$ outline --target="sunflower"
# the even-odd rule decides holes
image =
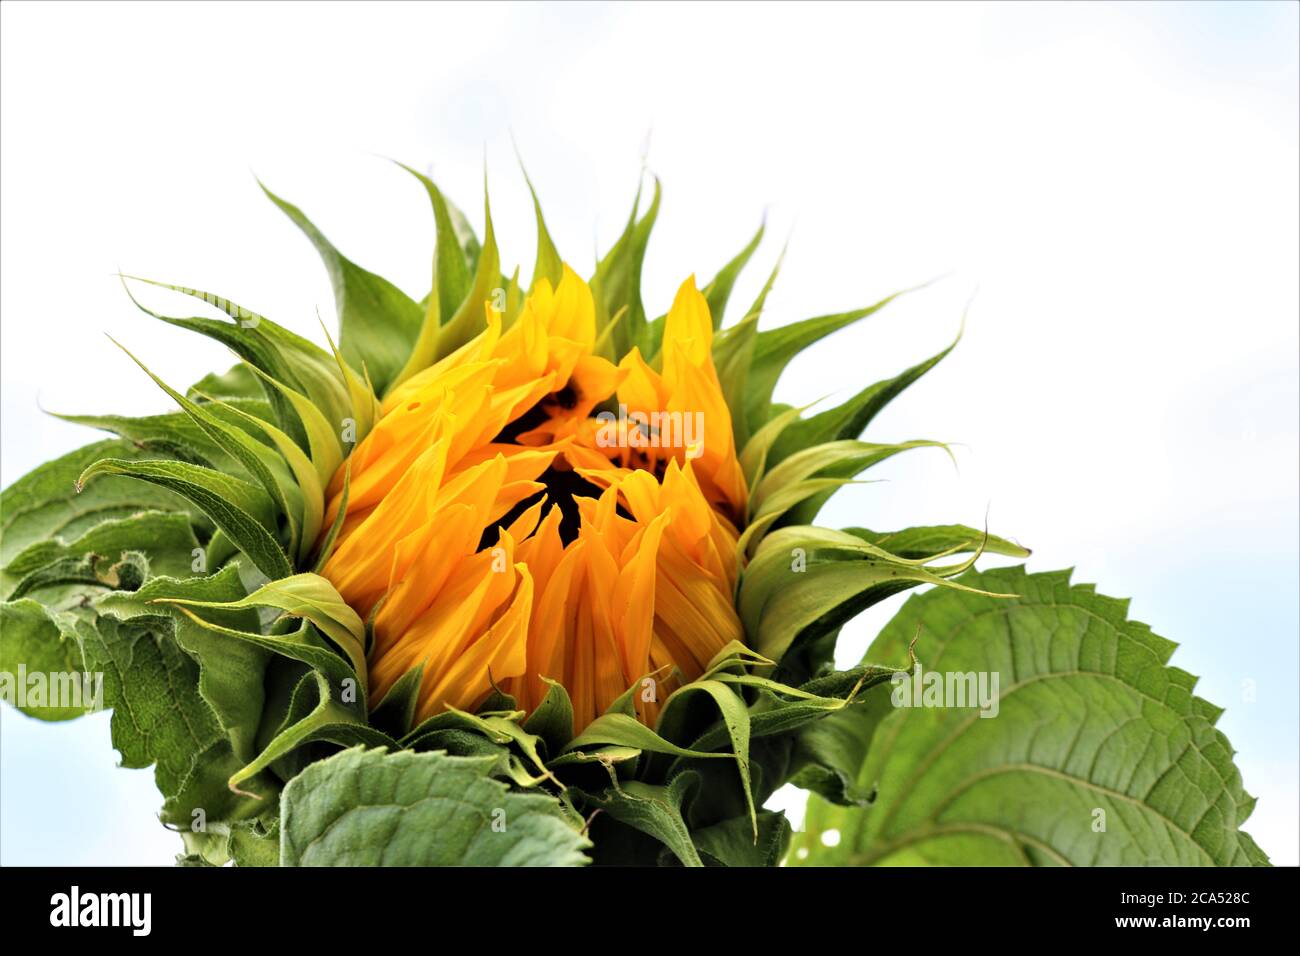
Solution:
[[[654,370],[634,347],[617,366],[596,354],[595,304],[589,286],[567,264],[556,288],[542,276],[507,331],[500,311],[485,303],[485,328],[474,339],[389,392],[374,428],[332,479],[326,522],[343,515],[334,550],[321,571],[351,606],[374,622],[369,667],[371,691],[380,700],[414,665],[422,668],[416,718],[424,719],[450,706],[472,711],[499,685],[530,713],[545,697],[549,677],[568,689],[578,730],[593,721],[631,686],[645,680],[647,693],[636,696],[640,716],[652,724],[662,695],[699,677],[715,654],[744,635],[732,598],[737,576],[737,521],[744,516],[748,493],[732,438],[731,419],[711,356],[713,334],[708,305],[692,278],[683,283],[664,323],[662,374]],[[616,433],[594,413],[614,398],[633,426]],[[691,440],[671,423],[698,420],[704,425]]]
[[[190,690],[165,712],[187,715],[175,736],[204,743],[175,773],[165,819],[183,830],[191,853],[211,862],[275,842],[286,787],[340,747],[426,758],[457,774],[549,794],[575,860],[590,823],[596,862],[723,859],[773,863],[790,839],[785,820],[759,808],[790,778],[835,800],[851,799],[842,761],[801,735],[892,677],[903,660],[836,670],[831,652],[840,626],[864,607],[921,583],[971,593],[978,589],[953,580],[985,550],[1023,556],[1020,546],[959,524],[888,532],[820,528],[812,522],[828,497],[872,467],[906,450],[947,447],[934,439],[884,443],[858,437],[883,407],[948,355],[950,348],[814,414],[772,400],[782,370],[804,348],[882,308],[891,301],[760,330],[779,260],[750,307],[726,324],[730,295],[765,230],[702,286],[689,276],[660,316],[648,315],[640,293],[642,260],[659,207],[659,183],[645,211],[640,192],[622,234],[585,279],[557,252],[534,195],[539,250],[528,285],[503,271],[488,203],[482,240],[429,178],[416,174],[430,200],[437,232],[431,292],[420,302],[344,257],[296,206],[266,192],[315,245],[329,270],[339,310],[339,335],[318,344],[229,299],[181,285],[150,283],[214,306],[225,318],[149,315],[218,340],[240,361],[180,392],[145,368],[180,411],[146,418],[65,416],[121,436],[62,460],[81,496],[59,506],[106,522],[71,544],[34,540],[4,568],[10,601],[60,582],[112,590],[51,611],[85,649],[89,638],[148,623],[189,663],[139,681]],[[224,821],[225,843],[188,828],[187,807]],[[382,775],[385,758],[366,755],[357,766]]]

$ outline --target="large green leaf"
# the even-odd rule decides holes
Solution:
[[[835,807],[813,798],[795,861],[807,864],[1250,865],[1267,863],[1265,855],[1241,828],[1254,806],[1232,761],[1233,749],[1214,725],[1221,711],[1193,694],[1196,677],[1167,664],[1175,645],[1126,617],[1127,602],[1098,595],[1089,585],[1071,585],[1068,572],[1028,575],[1019,567],[965,575],[965,586],[1016,593],[1015,599],[995,600],[970,591],[933,591],[910,599],[867,652],[874,659],[896,659],[915,638],[922,673],[985,675],[987,691],[997,674],[996,706],[958,706],[958,699],[929,699],[949,706],[896,706],[876,727],[867,758],[856,775],[857,788],[876,794],[869,810]],[[896,704],[907,704],[909,684],[879,687]],[[828,831],[838,831],[838,841],[820,839]]]
[[[205,821],[219,820],[246,811],[240,804],[251,805],[228,790],[227,779],[240,764],[216,715],[200,694],[198,666],[155,619],[120,620],[110,614],[94,619],[80,614],[69,621],[83,649],[85,671],[103,673],[105,702],[113,711],[111,726],[113,746],[121,754],[123,766],[135,769],[155,765],[155,780],[166,801],[161,815],[164,822],[189,830],[195,821],[194,810],[202,810]]]
[[[116,591],[102,596],[94,602],[94,610],[101,615],[111,615],[124,622],[146,625],[156,633],[170,636],[199,666],[198,691],[224,729],[236,757],[244,761],[252,760],[255,737],[263,711],[263,680],[268,654],[261,649],[223,638],[175,609],[174,602],[221,603],[215,617],[224,625],[235,628],[258,627],[257,613],[234,601],[245,594],[237,566],[228,565],[214,575],[184,579],[155,578],[134,592]]]
[[[281,803],[282,864],[333,866],[567,866],[587,863],[583,851],[590,845],[552,796],[513,792],[492,776],[495,758],[454,757],[439,753],[388,752],[353,748],[310,766],[286,786]]]
[[[90,674],[89,682],[83,678],[81,647],[74,638],[63,633],[44,607],[32,599],[0,603],[0,697],[28,715],[42,720],[57,721],[75,718],[103,704],[101,691]],[[29,694],[33,674],[38,675],[39,697]]]
[[[102,521],[71,541],[56,537],[32,543],[15,556],[4,568],[4,573],[14,578],[26,577],[58,561],[96,555],[117,560],[126,551],[148,551],[148,568],[152,576],[184,577],[189,575],[198,556],[195,551],[200,545],[188,515],[182,513],[155,511],[140,511],[130,516]]]

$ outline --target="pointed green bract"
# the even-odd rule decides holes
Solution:
[[[766,226],[764,222],[759,228],[751,240],[740,253],[726,264],[710,282],[701,290],[708,304],[715,331],[723,324],[725,309],[736,281],[762,240]]]
[[[897,376],[872,384],[842,404],[806,419],[801,419],[782,431],[773,444],[769,454],[772,463],[777,463],[796,452],[824,442],[856,438],[890,401],[941,361],[957,346],[960,336],[951,345],[930,358],[913,366]]]
[[[563,261],[547,229],[536,190],[520,158],[520,167],[533,201],[537,230],[537,252],[532,276],[529,286],[530,291],[536,287],[539,280],[544,278],[554,287],[558,286],[563,272]]]
[[[753,560],[743,573],[736,603],[750,643],[761,654],[779,662],[797,640],[809,640],[833,630],[859,612],[890,595],[925,583],[964,590],[970,586],[947,580],[968,569],[974,561],[943,567],[926,567],[922,561],[903,560],[850,535],[806,526],[793,526],[770,533],[759,546]]]
[[[485,184],[484,208],[485,216],[485,236],[471,287],[455,312],[448,316],[437,336],[435,354],[436,358],[443,358],[467,343],[486,327],[486,309],[490,300],[499,298],[494,307],[503,308],[505,294],[500,266],[500,261]]]
[[[424,302],[424,316],[419,332],[405,363],[393,382],[394,387],[432,364],[437,355],[438,341],[442,323],[452,319],[471,290],[471,274],[468,262],[452,221],[450,208],[442,193],[430,178],[399,162],[401,167],[418,179],[426,190],[434,213],[436,236],[433,264],[432,290]]]
[[[653,198],[645,215],[637,219],[642,191],[639,189],[627,224],[622,234],[598,264],[590,283],[595,300],[598,334],[612,322],[622,308],[629,310],[611,334],[612,356],[621,357],[634,346],[640,346],[643,353],[648,356],[654,353],[657,342],[652,342],[646,332],[646,315],[641,296],[641,272],[650,233],[657,218],[661,196],[660,181],[655,177]]]
[[[755,430],[768,420],[772,394],[777,382],[788,363],[808,346],[835,332],[877,312],[903,293],[896,293],[872,305],[847,312],[816,317],[758,333],[754,345],[753,358],[747,374],[747,385],[744,409],[750,428]]]
[[[341,254],[296,206],[280,198],[259,182],[266,194],[303,232],[317,249],[328,272],[334,292],[339,321],[341,351],[345,359],[357,369],[365,369],[373,380],[378,391],[382,394],[403,368],[419,333],[422,317],[420,307],[390,282],[356,265]]]

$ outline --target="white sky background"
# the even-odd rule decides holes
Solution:
[[[686,274],[705,280],[746,242],[767,209],[769,237],[733,301],[748,304],[787,234],[793,239],[765,321],[770,325],[859,306],[939,274],[952,274],[795,361],[777,397],[798,404],[887,376],[948,344],[977,286],[963,344],[873,424],[868,438],[961,441],[957,473],[940,453],[917,451],[872,472],[891,481],[847,490],[823,514],[824,523],[888,528],[953,521],[989,526],[1034,548],[1031,571],[1070,566],[1105,593],[1133,597],[1132,614],[1183,645],[1173,662],[1203,677],[1198,691],[1228,709],[1221,721],[1259,805],[1248,828],[1277,862],[1297,863],[1297,554],[1300,151],[1296,4],[549,6],[4,4],[0,19],[0,483],[98,436],[38,411],[143,413],[164,410],[168,400],[101,334],[108,331],[178,386],[232,361],[218,345],[152,321],[132,308],[111,273],[121,270],[215,291],[316,339],[315,309],[333,317],[331,289],[312,247],[258,191],[252,173],[305,210],[346,255],[420,297],[428,289],[433,226],[422,187],[380,156],[427,169],[480,227],[484,156],[504,260],[530,269],[535,246],[531,208],[509,138],[518,140],[561,252],[584,275],[625,221],[648,132],[647,166],[664,181],[664,201],[645,271],[647,311],[661,313]],[[169,862],[180,842],[157,826],[151,772],[114,769],[105,716],[45,727],[5,709],[0,715],[0,862]],[[846,628],[843,660],[855,660],[898,603],[893,600]]]

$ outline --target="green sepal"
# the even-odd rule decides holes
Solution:
[[[961,564],[925,568],[923,560],[904,560],[850,534],[806,526],[796,526],[775,530],[759,544],[754,558],[742,573],[736,603],[750,643],[758,652],[778,662],[797,641],[812,640],[837,628],[859,612],[893,594],[923,583],[962,590],[969,586],[947,580],[970,568],[978,554]]]
[[[841,404],[805,419],[800,419],[784,429],[774,443],[768,455],[769,463],[774,465],[799,451],[827,442],[857,438],[881,410],[906,389],[945,358],[957,345],[961,338],[960,331],[957,338],[942,351],[894,376],[868,386]]]
[[[493,297],[493,292],[502,286],[500,260],[485,182],[484,207],[486,224],[483,244],[472,285],[457,309],[439,329],[436,339],[435,357],[439,359],[451,354],[470,341],[486,328],[485,304]]]
[[[328,272],[335,296],[340,332],[339,344],[342,355],[353,368],[367,371],[380,395],[385,393],[404,366],[418,336],[422,321],[420,306],[389,281],[356,265],[341,254],[296,206],[278,197],[259,182],[264,192],[303,232],[317,249]]]

